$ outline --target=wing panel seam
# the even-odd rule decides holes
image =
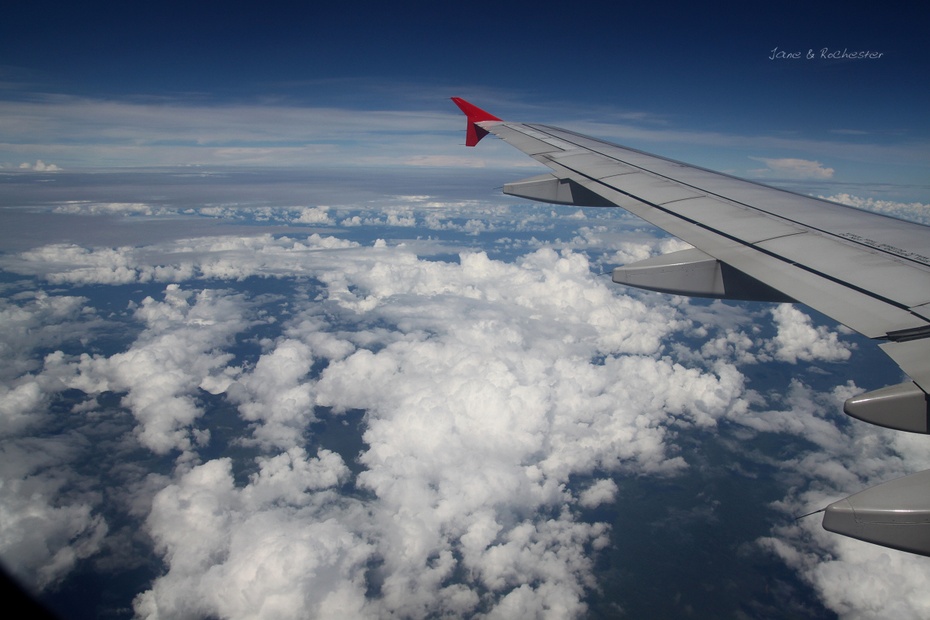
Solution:
[[[923,322],[928,323],[927,319],[911,311],[907,305],[888,298],[841,279],[808,266],[794,262],[772,251],[758,246],[753,243],[748,243],[741,239],[711,226],[675,212],[660,205],[644,199],[618,188],[612,186],[598,179],[558,162],[553,162],[575,174],[626,196],[669,215],[715,234],[743,246],[754,250],[787,264],[887,304],[906,311]],[[790,222],[789,218],[780,218]],[[780,237],[794,236],[789,234]],[[806,234],[806,232],[800,232],[796,234]],[[756,242],[761,243],[768,240]]]
[[[578,143],[572,144],[622,165],[630,167],[651,175],[683,186],[701,192],[706,196],[721,200],[750,209],[770,217],[778,219],[860,247],[892,257],[892,260],[904,260],[927,267],[927,263],[902,253],[887,250],[874,244],[864,243],[854,238],[850,238],[847,233],[836,233],[814,226],[768,211],[763,208],[737,200],[680,180],[675,178],[623,160],[599,150],[584,146]],[[696,166],[686,166],[692,168],[738,181],[804,198],[811,198],[782,189],[748,181]],[[619,147],[676,165],[683,166],[680,162],[625,147]],[[549,134],[552,138],[556,138],[545,125],[532,125],[534,130]],[[564,129],[559,131],[605,144],[599,140]],[[554,164],[560,162],[551,160]]]

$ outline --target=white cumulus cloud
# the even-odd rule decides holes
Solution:
[[[39,172],[56,172],[61,170],[56,164],[47,163],[40,159],[38,159],[33,163],[25,162],[19,165],[19,170],[29,170]]]
[[[769,347],[776,359],[792,363],[799,361],[829,361],[834,362],[848,360],[851,355],[850,345],[841,342],[836,332],[832,332],[826,326],[814,327],[810,318],[791,304],[781,304],[772,309],[772,313],[777,329],[777,334],[772,340]]]
[[[831,179],[835,173],[834,169],[824,166],[821,162],[817,161],[795,158],[771,158],[753,157],[752,159],[766,164],[766,169],[754,171],[761,174],[774,173],[787,178],[796,179]]]

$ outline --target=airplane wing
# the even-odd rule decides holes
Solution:
[[[930,227],[751,182],[546,125],[506,122],[456,96],[452,100],[467,116],[466,146],[474,146],[490,132],[548,167],[552,172],[504,185],[504,193],[543,202],[581,206],[622,207],[695,247],[614,269],[614,282],[662,292],[727,299],[801,302],[880,342],[879,346],[910,377],[909,381],[850,399],[843,408],[849,415],[876,425],[930,435]],[[903,488],[920,490],[916,500],[901,501],[901,486],[887,482],[830,505],[825,511],[824,528],[871,542],[930,556],[930,476],[914,474]]]

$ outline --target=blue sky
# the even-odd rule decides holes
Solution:
[[[661,154],[742,175],[797,184],[797,190],[927,202],[930,134],[927,44],[921,22],[901,3],[878,10],[841,3],[612,3],[584,2],[571,4],[512,2],[483,6],[424,2],[333,5],[277,2],[248,7],[209,2],[190,5],[168,2],[150,6],[97,3],[54,7],[18,6],[0,28],[0,117],[0,163],[9,169],[41,161],[64,169],[187,165],[292,166],[489,165],[517,167],[521,155],[484,146],[471,161],[452,139],[461,131],[448,96],[466,96],[504,118],[567,125]],[[821,58],[822,51],[877,52],[880,58],[843,60]],[[775,49],[803,55],[801,59],[768,58]],[[813,166],[791,168],[790,161],[818,162]]]

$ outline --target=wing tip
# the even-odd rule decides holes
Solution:
[[[467,117],[466,138],[466,146],[474,147],[485,136],[489,133],[487,130],[477,125],[476,123],[487,121],[500,121],[503,120],[459,97],[451,97],[451,99]]]

